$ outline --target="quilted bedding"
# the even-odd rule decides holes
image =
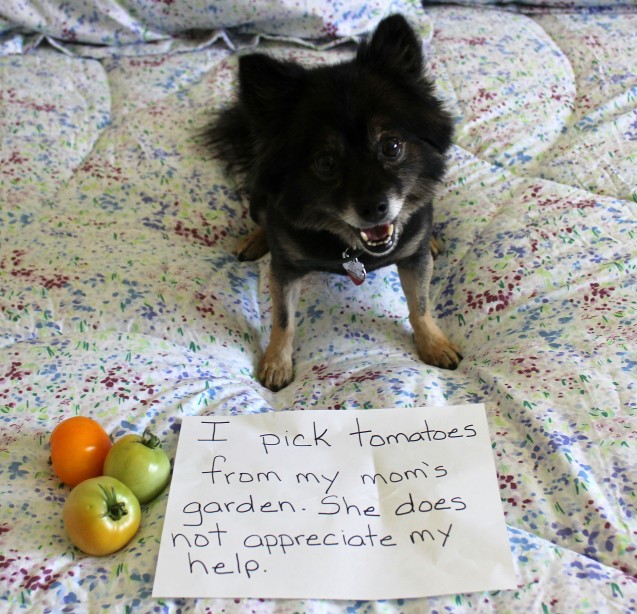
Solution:
[[[137,7],[136,20],[120,14],[101,20],[96,9],[80,17],[65,4],[47,14],[42,3],[19,3],[3,15],[0,66],[0,416],[0,610],[7,611],[261,612],[628,612],[637,609],[637,18],[632,2],[540,2],[500,6],[478,1],[455,4],[402,2],[358,4],[305,2],[319,11],[294,17],[269,2],[248,27],[237,2],[200,30],[203,2],[157,3],[127,3],[103,2],[100,6]],[[68,492],[48,467],[50,430],[62,419],[78,414],[95,417],[113,437],[152,426],[174,458],[182,415],[230,415],[278,410],[339,410],[455,404],[487,401],[491,439],[518,582],[517,590],[386,602],[152,599],[150,595],[168,492],[144,508],[141,530],[125,549],[105,559],[86,556],[73,548],[62,528],[61,508]],[[437,261],[431,293],[438,323],[464,351],[460,369],[450,373],[420,363],[414,352],[406,307],[395,267],[377,271],[358,289],[343,278],[317,273],[304,279],[295,344],[295,381],[277,394],[260,387],[253,372],[270,330],[267,260],[239,264],[232,251],[251,226],[245,195],[195,138],[211,110],[221,108],[233,94],[237,47],[258,44],[266,51],[309,64],[338,61],[352,53],[352,46],[328,44],[370,30],[381,10],[403,11],[422,35],[440,91],[455,118],[456,132],[446,181],[436,200],[436,231],[447,247]]]

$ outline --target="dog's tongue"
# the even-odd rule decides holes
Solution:
[[[384,224],[371,228],[367,228],[363,231],[367,237],[369,241],[379,241],[385,239],[390,233],[390,224]]]

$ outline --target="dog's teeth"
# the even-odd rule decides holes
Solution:
[[[377,240],[371,240],[366,232],[362,230],[359,231],[361,237],[364,242],[371,247],[376,247],[383,246],[389,244],[392,240],[394,233],[394,224],[390,224],[388,227],[388,234],[384,238]]]

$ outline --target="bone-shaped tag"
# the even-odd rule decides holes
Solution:
[[[343,267],[352,281],[356,285],[360,285],[366,280],[366,272],[364,264],[354,257],[354,258],[348,257],[350,258],[343,261],[342,265]],[[346,254],[344,254],[343,258],[348,258]]]

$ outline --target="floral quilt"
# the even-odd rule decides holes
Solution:
[[[257,2],[251,15],[242,3],[148,2],[73,3],[17,2],[0,12],[0,416],[0,610],[14,612],[114,612],[351,613],[495,612],[546,613],[634,612],[637,607],[637,18],[632,2],[553,2],[536,2],[541,11],[484,2],[455,5],[427,2]],[[142,527],[126,548],[105,558],[91,557],[74,548],[63,530],[61,508],[69,492],[48,466],[50,432],[62,419],[81,414],[98,420],[113,438],[151,426],[174,459],[182,416],[322,409],[361,411],[372,408],[458,404],[487,402],[492,447],[518,583],[516,590],[379,602],[153,599],[151,592],[168,491],[142,509]],[[269,334],[268,258],[240,264],[233,251],[251,227],[246,194],[200,144],[200,129],[234,94],[237,49],[250,46],[310,65],[338,61],[353,53],[350,40],[369,29],[388,11],[403,11],[421,34],[440,93],[456,120],[447,178],[436,199],[435,229],[447,249],[436,261],[431,293],[437,321],[465,356],[457,372],[443,371],[418,362],[396,268],[378,270],[358,289],[345,278],[316,272],[304,280],[297,316],[294,382],[277,394],[261,387],[253,372]]]

